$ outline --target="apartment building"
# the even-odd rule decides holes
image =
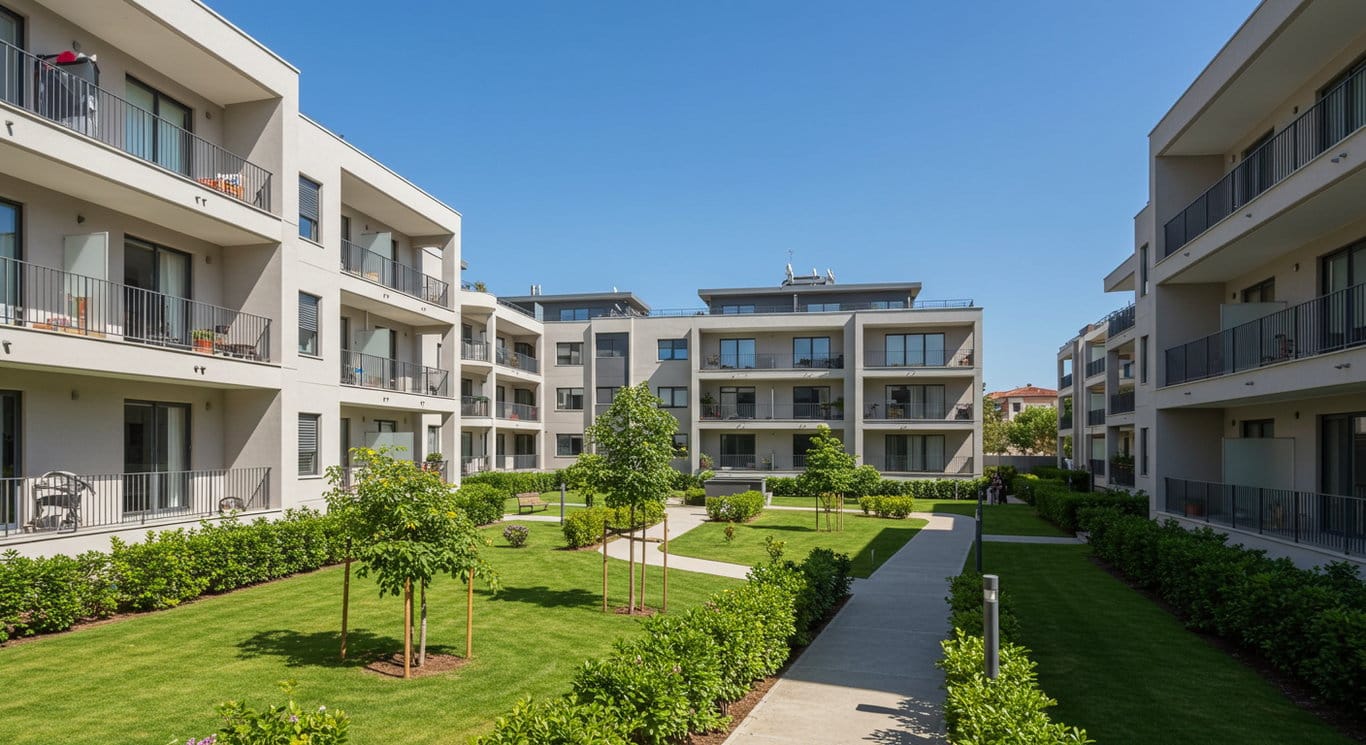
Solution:
[[[135,536],[150,526],[184,525],[231,510],[268,515],[287,507],[320,504],[326,467],[346,464],[347,446],[397,444],[415,456],[455,452],[461,410],[455,397],[460,215],[298,112],[298,71],[199,2],[0,0],[0,546],[40,554],[106,545],[110,535]]]
[[[700,289],[701,308],[656,311],[630,292],[507,296],[499,301],[521,309],[543,325],[543,386],[517,384],[497,393],[504,399],[526,389],[525,401],[543,411],[543,438],[499,442],[515,458],[535,456],[543,469],[569,466],[582,449],[584,429],[609,405],[619,387],[647,382],[679,421],[680,470],[697,470],[708,460],[721,479],[801,471],[810,438],[820,424],[828,424],[862,461],[896,477],[955,477],[981,474],[982,310],[968,301],[922,302],[918,283],[837,284],[831,275],[794,277],[789,267],[786,278],[774,286]],[[485,451],[465,452],[479,459]]]
[[[1032,408],[1054,407],[1057,403],[1058,392],[1054,389],[1044,388],[1028,383],[1024,386],[1003,391],[989,392],[986,397],[994,401],[1001,411],[1003,420],[1010,421],[1016,416],[1026,410]]]
[[[1366,178],[1366,4],[1325,0],[1265,0],[1248,18],[1149,135],[1149,201],[1135,219],[1134,251],[1104,279],[1104,290],[1135,295],[1133,327],[1124,332],[1139,364],[1133,414],[1123,414],[1137,430],[1135,486],[1151,495],[1154,513],[1229,531],[1241,541],[1292,555],[1303,564],[1366,555]],[[1106,339],[1107,358],[1116,342]]]
[[[1090,471],[1095,485],[1125,488],[1134,487],[1133,462],[1135,443],[1133,421],[1135,407],[1134,306],[1130,305],[1080,329],[1077,335],[1062,345],[1058,353],[1059,385],[1056,404],[1059,424],[1059,465]]]

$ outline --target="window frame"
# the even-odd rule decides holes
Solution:
[[[295,434],[300,435],[298,443],[298,477],[317,477],[321,475],[321,465],[320,461],[322,434],[321,423],[322,417],[320,413],[299,412],[298,417],[299,431]],[[302,439],[302,429],[306,420],[311,420],[313,428],[313,449],[307,453],[311,454],[311,470],[306,470],[304,465],[306,452],[303,448]]]
[[[688,338],[682,338],[657,339],[657,361],[685,361],[689,359]]]
[[[583,433],[556,433],[556,457],[576,457],[583,452]]]
[[[314,188],[317,209],[316,214],[309,216],[304,214],[301,200],[299,211],[299,236],[314,243],[321,243],[322,205],[322,184],[300,173],[299,178],[299,186],[301,191],[306,183]],[[311,222],[311,229],[306,235],[305,231],[305,218]]]
[[[683,432],[677,432],[672,435],[672,443],[674,447],[677,458],[687,458],[689,450],[689,433]],[[680,446],[680,438],[682,443]]]
[[[321,321],[322,315],[322,297],[301,290],[299,291],[300,311],[298,322],[298,353],[305,356],[315,358],[321,357],[320,341],[322,337]],[[304,298],[313,298],[314,321],[312,329],[307,329],[304,324],[302,308]],[[305,348],[305,331],[311,332],[312,336],[311,351]]]
[[[689,388],[686,386],[657,386],[657,395],[661,400],[660,408],[667,409],[688,408],[688,398]],[[678,403],[680,392],[682,397],[682,404]],[[668,397],[665,396],[667,391]]]
[[[582,356],[583,348],[583,341],[577,342],[556,342],[556,366],[583,366]]]
[[[582,411],[584,407],[584,387],[558,387],[556,390],[556,411]],[[577,406],[572,405],[577,397]],[[579,391],[575,395],[573,391]]]

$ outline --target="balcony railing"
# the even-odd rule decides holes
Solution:
[[[890,402],[870,403],[865,411],[865,420],[912,421],[916,420],[933,421],[971,421],[973,417],[973,406],[969,404],[928,404],[917,402],[906,403]]]
[[[1162,510],[1167,513],[1202,520],[1206,523],[1268,535],[1349,555],[1366,554],[1366,495],[1347,496],[1166,478]]]
[[[497,364],[514,369],[520,369],[534,374],[539,372],[539,362],[535,357],[500,346],[495,346],[495,356]]]
[[[1092,475],[1097,476],[1104,477],[1106,473],[1106,461],[1103,459],[1093,459],[1088,460],[1088,469]]]
[[[80,335],[258,361],[270,361],[270,319],[217,306],[49,268],[14,259],[0,258],[0,324],[17,325],[33,329]]]
[[[271,212],[271,175],[269,171],[127,101],[117,95],[67,71],[61,66],[0,41],[0,102],[16,106],[176,175],[198,183],[242,202]]]
[[[487,398],[466,396],[461,396],[461,415],[464,417],[486,417],[490,416],[490,402]]]
[[[1131,304],[1130,305],[1113,313],[1108,316],[1108,326],[1107,337],[1113,337],[1133,327],[1136,320],[1135,305]]]
[[[504,402],[500,401],[495,403],[495,416],[499,419],[514,421],[539,421],[539,408],[534,405]]]
[[[489,361],[489,350],[490,346],[487,342],[483,342],[467,340],[461,340],[461,358],[465,360],[480,361]]]
[[[790,421],[813,420],[836,421],[844,419],[844,405],[834,403],[772,404],[766,402],[750,404],[700,404],[698,408],[699,417],[703,420],[769,420]]]
[[[1100,409],[1096,409],[1088,410],[1087,415],[1087,426],[1096,426],[1105,424],[1106,410],[1103,408]]]
[[[1104,372],[1106,368],[1106,357],[1102,357],[1089,361],[1086,365],[1086,377],[1089,378],[1100,374]]]
[[[1271,314],[1258,319],[1166,350],[1166,386],[1225,375],[1296,359],[1307,358],[1366,344],[1366,284],[1359,284]]]
[[[922,300],[917,299],[908,308],[903,301],[899,307],[889,307],[893,303],[874,301],[839,303],[805,303],[778,305],[735,304],[718,301],[711,307],[651,309],[648,313],[640,313],[633,310],[627,313],[619,313],[605,308],[597,315],[612,316],[623,315],[665,317],[716,315],[748,315],[864,311],[898,311],[931,309],[974,308],[974,300],[967,299]]]
[[[1132,465],[1121,465],[1114,463],[1109,463],[1109,473],[1107,479],[1108,484],[1112,486],[1123,486],[1132,487],[1134,484],[1134,469]]]
[[[341,268],[345,273],[375,282],[420,300],[446,308],[450,307],[449,285],[445,282],[425,274],[417,269],[342,239]]]
[[[864,362],[865,367],[876,368],[927,367],[973,367],[976,350],[968,348],[957,350],[938,350],[928,349],[921,352],[909,352],[901,350],[865,350]]]
[[[1135,392],[1130,390],[1111,395],[1109,402],[1109,413],[1113,415],[1133,412],[1135,409]]]
[[[465,456],[461,458],[461,471],[462,475],[467,475],[484,472],[491,470],[490,465],[490,458],[486,455],[480,456]]]
[[[924,458],[889,454],[884,457],[883,470],[889,472],[904,473],[948,475],[964,475],[973,473],[973,459],[970,455],[946,459]]]
[[[514,455],[501,455],[495,456],[494,461],[495,467],[501,470],[529,470],[538,468],[538,460],[539,456],[535,454],[516,454]]]
[[[844,355],[816,355],[800,357],[778,354],[712,354],[703,359],[701,369],[706,370],[838,370],[844,367]]]
[[[1240,209],[1244,205],[1359,129],[1366,121],[1366,69],[1361,69],[1324,95],[1294,121],[1241,161],[1238,165],[1164,225],[1164,256],[1169,256],[1212,226]]]
[[[1070,410],[1059,414],[1058,419],[1059,429],[1068,430],[1072,429],[1074,425],[1073,414]]]
[[[443,397],[450,397],[449,371],[408,362],[376,356],[347,350],[341,352],[340,382],[345,385],[398,391],[402,392]]]
[[[204,518],[232,512],[257,512],[277,507],[271,499],[269,466],[249,468],[85,475],[54,472],[40,477],[0,478],[0,539],[20,541],[60,533],[77,533],[88,529],[132,527],[159,521]]]
[[[1060,389],[1065,389],[1071,387],[1073,383],[1073,374],[1069,372],[1061,376],[1059,383]]]

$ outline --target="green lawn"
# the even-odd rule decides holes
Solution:
[[[984,533],[991,535],[1062,536],[1069,535],[1040,518],[1032,506],[1020,504],[986,505],[984,509]],[[920,512],[936,512],[975,516],[976,500],[953,500],[915,499],[914,510]],[[773,497],[772,504],[778,506],[812,508],[815,500],[809,497]],[[846,509],[862,513],[856,502],[852,500],[846,503]]]
[[[541,493],[539,497],[549,505],[544,511],[539,509],[533,514],[550,514],[558,516],[559,512],[560,495],[558,491]],[[566,514],[584,507],[584,500],[580,494],[573,490],[568,490],[565,497],[566,507]],[[516,497],[509,497],[504,502],[504,514],[518,514],[518,503]],[[523,510],[522,514],[532,514]]]
[[[1056,720],[1083,727],[1092,738],[1107,745],[1147,745],[1151,743],[1238,743],[1242,745],[1345,745],[1352,742],[1294,704],[1251,669],[1184,628],[1178,620],[1089,561],[1087,546],[991,543],[984,549],[985,571],[1000,575],[1002,591],[1009,594],[1021,624],[1022,642],[1031,649],[1043,690],[1061,703],[1050,711]]]
[[[752,566],[770,559],[764,543],[767,535],[786,542],[784,557],[800,559],[813,548],[824,547],[849,554],[853,561],[853,574],[858,577],[867,577],[916,534],[926,523],[922,520],[887,520],[846,513],[843,532],[817,532],[813,513],[782,510],[767,510],[752,522],[735,525],[734,541],[726,542],[724,535],[725,523],[707,522],[670,541],[670,552],[676,555],[702,558]]]
[[[636,631],[635,619],[601,612],[601,554],[555,550],[562,542],[558,524],[525,523],[531,530],[529,546],[518,550],[505,547],[499,525],[486,530],[496,545],[487,550],[504,587],[496,597],[481,589],[475,600],[474,660],[466,667],[434,677],[405,681],[382,677],[336,660],[342,571],[337,567],[37,641],[0,648],[0,741],[6,745],[70,743],[144,743],[164,745],[173,737],[205,736],[216,728],[215,705],[228,698],[245,698],[257,704],[277,702],[276,680],[297,679],[296,697],[306,706],[340,707],[353,716],[353,744],[460,742],[485,729],[521,695],[553,695],[564,691],[582,660],[607,653],[613,640]],[[352,589],[350,648],[354,660],[401,649],[402,606],[395,598],[379,599],[372,583],[355,579]],[[437,651],[464,653],[464,586],[449,580],[436,585],[430,599],[429,641]],[[669,609],[692,607],[736,580],[671,571]],[[625,603],[625,563],[613,561],[614,605]],[[658,574],[650,584],[650,602],[658,603]]]

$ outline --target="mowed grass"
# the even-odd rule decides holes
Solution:
[[[538,507],[534,514],[546,513],[559,516],[560,495],[558,491],[540,493],[540,497],[547,505],[544,510]],[[584,508],[584,497],[574,490],[568,490],[565,499],[566,506],[565,510],[566,514],[572,511]],[[504,502],[504,514],[518,514],[519,510],[517,497],[509,497]],[[521,514],[530,514],[526,508],[521,508]]]
[[[432,677],[403,681],[363,671],[361,661],[401,650],[403,605],[395,598],[380,599],[373,583],[353,577],[349,663],[337,661],[342,569],[337,567],[64,634],[0,648],[0,744],[165,743],[172,738],[202,737],[218,728],[215,706],[226,699],[246,699],[260,706],[281,700],[276,681],[296,679],[296,698],[305,706],[340,707],[353,717],[353,744],[460,742],[486,729],[522,695],[548,696],[563,693],[581,661],[609,652],[613,640],[638,632],[637,620],[601,611],[601,554],[555,550],[563,544],[558,524],[525,523],[531,530],[528,547],[506,548],[498,525],[485,529],[496,545],[486,550],[504,585],[496,597],[480,587],[474,603],[474,660],[462,668]],[[465,627],[464,584],[445,579],[429,593],[429,651],[463,654]],[[670,574],[669,610],[682,610],[739,581],[673,570]],[[612,561],[613,605],[625,605],[625,562]],[[657,604],[658,581],[651,583],[650,604]]]
[[[764,540],[769,536],[785,542],[784,557],[800,560],[813,548],[823,547],[848,554],[853,561],[853,575],[866,578],[916,534],[926,523],[922,520],[889,520],[850,514],[844,515],[843,530],[839,532],[817,531],[814,511],[767,510],[752,522],[735,524],[734,541],[726,541],[724,534],[726,523],[707,522],[670,541],[669,549],[672,554],[752,566],[770,560]],[[821,528],[825,527],[825,516],[821,515]]]
[[[1057,536],[1069,535],[1040,518],[1032,505],[1016,504],[984,505],[984,533],[990,535]],[[977,503],[973,500],[914,499],[914,511],[949,513],[974,517]],[[778,506],[814,509],[815,499],[810,497],[772,497],[772,504]],[[846,511],[862,512],[855,500],[847,500]]]
[[[989,544],[984,548],[984,570],[1001,576],[1001,586],[1019,617],[1023,644],[1031,649],[1043,691],[1061,703],[1050,711],[1055,720],[1085,728],[1091,738],[1107,745],[1148,745],[1152,743],[1237,743],[1241,745],[1347,745],[1351,741],[1292,703],[1256,672],[1186,629],[1174,617],[1091,562],[1085,545]],[[970,555],[966,567],[974,566]]]

